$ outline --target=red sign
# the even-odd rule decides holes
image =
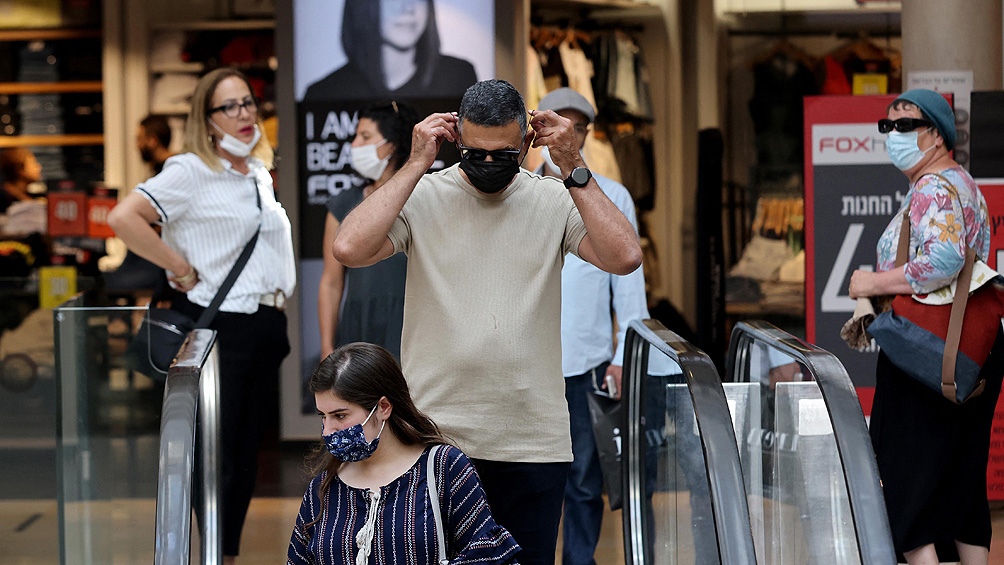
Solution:
[[[976,179],[987,203],[991,228],[990,252],[986,262],[998,272],[1004,265],[1004,179]],[[987,477],[988,499],[993,500],[1004,500],[1004,405],[999,398],[992,424]]]
[[[47,199],[48,213],[48,232],[51,237],[81,237],[87,235],[87,195],[82,192],[57,192],[50,192]]]
[[[114,231],[108,224],[107,218],[109,213],[117,201],[116,197],[104,196],[90,196],[87,200],[87,236],[93,238],[108,238],[115,237]]]
[[[908,191],[908,180],[890,164],[884,145],[884,136],[878,132],[877,121],[886,116],[886,109],[896,96],[849,96],[813,96],[804,98],[805,134],[805,172],[806,334],[807,340],[836,355],[850,375],[866,415],[870,414],[873,395],[877,349],[871,348],[862,352],[851,350],[839,337],[840,329],[853,312],[856,302],[846,294],[850,276],[854,269],[875,266],[875,243],[901,203],[900,198]]]

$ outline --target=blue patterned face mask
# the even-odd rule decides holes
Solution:
[[[328,435],[321,435],[326,447],[335,459],[344,462],[357,462],[368,458],[374,453],[378,446],[380,437],[386,421],[382,422],[377,437],[371,442],[367,442],[363,431],[363,427],[373,415],[377,406],[375,406],[363,422],[342,430],[338,430]]]

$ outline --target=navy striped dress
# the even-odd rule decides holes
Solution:
[[[444,446],[437,454],[435,464],[441,512],[445,528],[446,552],[451,564],[514,564],[519,547],[509,532],[494,522],[480,482],[471,460],[456,447]],[[305,494],[290,541],[287,558],[287,565],[353,565],[358,551],[357,534],[365,527],[372,499],[371,491],[348,486],[336,477],[331,481],[326,498],[327,507],[322,509],[318,491],[326,471],[311,481]],[[406,473],[380,489],[369,563],[377,565],[423,565],[436,563],[438,554],[434,519],[427,487],[428,446],[420,458]],[[306,527],[319,516],[320,520]]]

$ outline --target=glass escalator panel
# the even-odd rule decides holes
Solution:
[[[649,376],[646,423],[647,467],[646,493],[650,495],[653,563],[701,563],[716,564],[720,562],[704,456],[697,425],[687,386],[679,383],[679,374],[663,377]]]
[[[753,340],[748,347],[747,382],[733,384],[728,386],[755,386],[762,408],[757,424],[747,430],[741,446],[753,528],[759,562],[778,565],[791,563],[822,564],[838,563],[852,565],[860,562],[847,490],[826,404],[809,368],[795,358],[763,341]]]
[[[626,340],[625,375],[626,389],[622,403],[627,403],[625,427],[625,561],[632,565],[754,563],[755,558],[736,437],[733,426],[743,427],[758,410],[758,399],[751,394],[752,386],[735,385],[726,393],[714,367],[707,356],[653,320],[632,324]]]
[[[154,559],[154,522],[157,492],[159,427],[163,385],[129,369],[125,356],[133,331],[138,327],[146,308],[134,307],[89,307],[80,298],[57,308],[48,314],[55,340],[53,366],[57,414],[56,468],[57,472],[56,491],[61,563],[152,563]]]
[[[861,408],[845,369],[833,355],[763,322],[741,322],[734,328],[729,357],[729,378],[735,382],[724,384],[727,391],[735,387],[753,387],[749,396],[757,399],[759,416],[752,415],[745,425],[736,422],[736,433],[740,447],[758,563],[770,565],[887,563],[895,562],[877,471]]]
[[[773,471],[776,499],[772,505],[777,542],[774,563],[830,564],[835,563],[854,565],[860,561],[848,494],[826,405],[816,382],[778,382],[775,389]]]

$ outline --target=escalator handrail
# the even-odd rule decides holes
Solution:
[[[203,504],[195,510],[200,513],[202,564],[222,563],[222,547],[219,535],[220,520],[218,498],[218,403],[219,389],[215,330],[197,329],[188,335],[168,373],[165,389],[161,427],[155,542],[155,564],[160,565],[187,565],[190,560],[191,538],[192,479],[195,468],[196,425],[202,426],[203,488]]]
[[[895,553],[877,465],[861,405],[852,382],[844,366],[832,353],[798,338],[766,322],[760,321],[746,321],[735,324],[731,337],[726,371],[731,380],[741,377],[748,362],[749,344],[759,340],[793,358],[808,368],[818,385],[827,410],[837,447],[855,527],[861,561],[862,565],[895,563]]]
[[[644,413],[643,385],[647,371],[650,344],[681,366],[692,401],[706,466],[719,552],[722,564],[756,564],[756,556],[743,474],[731,415],[722,384],[714,364],[704,352],[687,342],[655,320],[631,321],[625,340],[624,376],[622,401],[627,403],[622,464],[624,503],[625,560],[628,565],[642,565],[653,562],[654,556],[644,556],[648,549],[642,538],[649,531],[645,510],[645,459],[641,454],[645,436],[642,421]]]

